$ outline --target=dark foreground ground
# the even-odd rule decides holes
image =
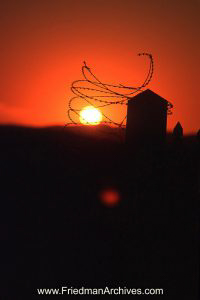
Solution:
[[[1,270],[3,274],[1,299],[66,299],[73,296],[37,296],[37,288],[82,287],[96,288],[101,287],[164,288],[164,296],[153,296],[164,299],[197,299],[198,279],[198,199],[200,194],[199,159],[199,142],[195,136],[186,137],[180,141],[175,141],[169,134],[167,145],[162,148],[127,149],[123,141],[123,131],[104,127],[96,128],[56,128],[37,129],[3,126],[0,129],[0,136],[1,228]],[[99,201],[99,192],[107,186],[115,187],[120,193],[122,199],[117,206],[111,208],[104,205]],[[89,300],[95,296],[83,296]],[[135,296],[134,299],[142,299],[142,296]]]

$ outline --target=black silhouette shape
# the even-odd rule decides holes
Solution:
[[[183,136],[183,130],[182,126],[180,122],[178,122],[174,128],[173,132],[173,136],[175,140],[181,140]]]
[[[197,133],[197,138],[200,143],[200,128]]]
[[[166,142],[166,151],[157,153],[147,161],[135,153],[133,148],[129,156],[123,144],[112,137],[118,132],[125,134],[120,128],[96,127],[89,130],[88,126],[61,128],[27,128],[0,126],[1,144],[0,166],[1,198],[1,215],[2,229],[1,238],[3,259],[1,265],[1,269],[4,275],[2,279],[1,299],[29,300],[40,299],[36,294],[38,288],[57,288],[58,283],[74,288],[83,286],[91,288],[110,286],[132,287],[133,283],[139,287],[162,287],[165,294],[157,299],[175,300],[179,294],[181,299],[197,300],[196,292],[198,284],[198,239],[197,222],[199,193],[196,182],[199,181],[199,152],[196,148],[196,137],[184,136],[177,154],[176,149]],[[113,186],[120,192],[120,201],[116,207],[106,207],[98,200],[99,192],[106,186]],[[10,282],[15,283],[17,288],[10,289]]]
[[[149,89],[139,94],[132,98],[128,103],[127,121],[126,132],[126,141],[127,145],[134,144],[139,141],[143,143],[154,142],[158,143],[164,141],[166,136],[167,115],[169,106],[169,102],[155,93]],[[172,107],[171,103],[169,107]]]

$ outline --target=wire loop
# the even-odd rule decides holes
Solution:
[[[69,100],[67,113],[69,118],[71,122],[67,123],[66,126],[72,124],[81,124],[73,119],[75,115],[80,118],[80,109],[73,108],[73,105],[77,99],[84,101],[86,104],[98,109],[106,106],[115,105],[127,105],[129,100],[132,99],[134,94],[142,92],[145,87],[149,84],[152,79],[154,71],[154,63],[152,55],[148,53],[139,53],[138,56],[146,56],[149,58],[150,64],[148,72],[146,77],[143,83],[139,86],[135,87],[131,87],[120,84],[114,84],[104,83],[97,78],[88,66],[84,60],[82,68],[82,74],[85,79],[72,81],[71,90],[75,96]],[[111,118],[101,111],[103,119],[101,123],[108,124],[120,127],[125,129],[125,125],[126,115],[120,123],[113,121]],[[168,114],[172,114],[171,109],[174,106],[168,101]],[[87,119],[85,123],[88,124]]]

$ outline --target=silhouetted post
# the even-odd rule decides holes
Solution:
[[[197,139],[200,143],[200,128],[197,133]]]
[[[175,140],[179,140],[180,141],[182,139],[183,135],[183,130],[182,126],[180,122],[178,122],[174,128],[173,132],[173,136]]]
[[[167,120],[168,101],[158,95],[150,90],[148,89],[143,92],[136,95],[133,99],[128,102],[127,122],[126,129],[126,144],[130,146],[143,145],[151,145],[153,146],[163,144],[165,141],[166,136]]]

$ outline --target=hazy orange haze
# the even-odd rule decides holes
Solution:
[[[101,80],[113,83],[121,83],[131,85],[139,84],[144,78],[148,69],[148,60],[136,54],[140,52],[151,52],[155,61],[155,73],[149,88],[174,103],[173,115],[168,118],[168,130],[172,129],[177,121],[181,122],[186,133],[197,131],[200,127],[199,74],[200,27],[199,22],[200,0],[181,1],[175,0],[148,0],[144,1],[126,0],[63,0],[55,1],[51,0],[19,1],[2,0],[0,9],[1,55],[0,112],[1,123],[11,123],[36,126],[55,125],[61,125],[68,121],[66,112],[68,100],[71,96],[70,85],[73,80],[81,78],[81,67],[84,59]],[[108,112],[114,120],[121,120],[125,112],[119,106]]]

